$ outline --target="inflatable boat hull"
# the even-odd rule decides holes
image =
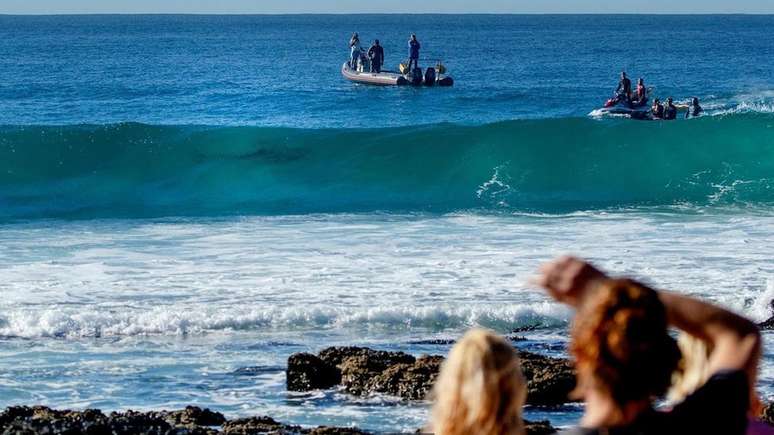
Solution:
[[[358,83],[381,86],[404,86],[409,84],[408,80],[403,76],[397,73],[385,71],[380,73],[363,72],[359,72],[351,68],[348,63],[343,63],[341,73],[348,80]]]
[[[352,82],[371,85],[384,86],[405,86],[409,85],[418,86],[435,86],[448,87],[454,84],[453,78],[445,75],[438,76],[432,83],[426,83],[423,77],[419,77],[417,80],[411,81],[403,75],[399,73],[390,71],[384,71],[380,73],[363,72],[359,72],[351,68],[347,61],[342,65],[341,72],[344,77]]]

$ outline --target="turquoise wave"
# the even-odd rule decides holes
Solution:
[[[668,123],[576,118],[564,119],[519,120],[481,126],[437,125],[382,129],[338,129],[316,130],[252,127],[162,126],[129,123],[106,125],[0,127],[0,219],[256,215],[352,212],[451,212],[459,210],[557,212],[615,207],[691,205],[774,205],[774,116],[762,114],[739,114]]]

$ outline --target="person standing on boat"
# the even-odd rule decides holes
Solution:
[[[625,100],[627,104],[631,103],[632,99],[632,87],[631,80],[627,76],[625,72],[621,72],[621,79],[618,86],[616,92],[619,96],[623,96],[627,99]]]
[[[380,44],[378,38],[370,48],[368,52],[368,56],[371,62],[371,73],[381,73],[381,67],[384,62],[384,52],[383,48]]]
[[[415,34],[412,34],[408,44],[409,48],[409,72],[413,71],[412,64],[414,68],[418,68],[419,51],[421,46]]]
[[[357,68],[357,61],[360,56],[361,52],[361,48],[360,43],[358,32],[354,32],[350,40],[349,46],[351,50],[351,58],[350,65],[353,69]]]

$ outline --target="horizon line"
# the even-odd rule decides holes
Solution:
[[[493,12],[416,12],[412,13],[394,12],[341,12],[337,13],[323,12],[272,12],[260,13],[238,12],[72,12],[50,13],[8,13],[0,12],[0,16],[135,16],[139,15],[143,16],[351,16],[374,15],[395,15],[412,16],[443,15],[514,16],[626,16],[774,16],[774,12],[715,12],[697,13],[675,12],[651,12],[647,13],[625,12]]]

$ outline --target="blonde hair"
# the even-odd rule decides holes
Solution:
[[[673,374],[671,386],[667,396],[669,403],[675,405],[683,401],[706,383],[711,376],[709,362],[709,358],[712,351],[704,341],[681,330],[677,340],[682,356],[678,370]],[[760,416],[763,409],[762,403],[756,392],[755,385],[757,377],[756,369],[747,375],[750,383],[750,414],[754,416]]]
[[[521,435],[525,432],[522,417],[522,409],[526,400],[526,382],[522,372],[517,352],[509,342],[495,334],[484,330],[471,330],[453,348],[448,358],[443,365],[433,391],[435,402],[432,412],[431,430],[438,435],[459,435],[468,434],[489,435]]]
[[[672,384],[667,396],[670,403],[675,404],[682,402],[691,394],[707,382],[709,378],[709,350],[705,342],[685,332],[681,331],[678,337],[677,343],[682,355],[679,368],[673,375]]]

